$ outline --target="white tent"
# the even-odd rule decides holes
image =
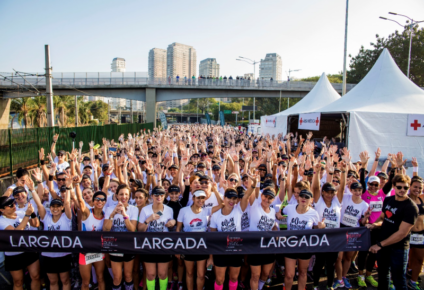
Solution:
[[[407,78],[397,66],[387,49],[384,49],[374,66],[360,83],[342,98],[326,106],[313,111],[323,114],[342,113],[349,113],[348,146],[354,158],[358,157],[361,151],[366,150],[372,155],[379,146],[382,151],[382,157],[386,157],[388,153],[395,153],[402,151],[409,161],[413,157],[417,157],[421,173],[424,173],[424,137],[415,137],[407,136],[409,114],[424,114],[424,91]]]
[[[340,99],[340,96],[337,92],[333,87],[324,72],[312,90],[300,101],[295,105],[286,110],[270,116],[261,116],[261,134],[263,135],[268,134],[277,136],[280,133],[287,134],[287,119],[289,115],[296,115],[302,113],[310,112],[314,110],[318,109]],[[275,127],[266,127],[266,117],[275,117],[276,124]]]

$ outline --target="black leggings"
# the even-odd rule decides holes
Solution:
[[[327,273],[327,285],[328,287],[332,287],[334,280],[334,276],[335,264],[337,260],[338,254],[338,252],[330,252],[326,253],[319,253],[315,254],[316,258],[315,259],[315,263],[313,269],[313,278],[314,282],[313,286],[318,286],[321,274],[322,269],[325,265]]]
[[[377,255],[368,251],[362,251],[358,253],[358,265],[357,265],[359,270],[364,270],[365,267],[367,271],[372,272],[373,269],[377,258]],[[370,232],[371,236],[371,245],[375,245],[378,241],[380,233],[380,229],[374,229]]]

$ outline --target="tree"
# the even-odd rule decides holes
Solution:
[[[190,99],[190,100],[188,104],[188,110],[190,111],[197,112],[197,105],[200,113],[204,114],[207,109],[212,105],[217,103],[217,101],[213,98],[201,98],[199,99]]]
[[[371,69],[377,60],[384,48],[387,48],[390,52],[394,60],[401,70],[406,74],[407,70],[410,38],[409,35],[409,29],[405,29],[401,34],[397,30],[386,38],[381,37],[377,34],[375,43],[370,43],[372,49],[365,49],[363,45],[356,56],[351,58],[349,65],[351,69],[347,71],[347,83],[359,83]],[[422,55],[424,54],[424,28],[419,29],[415,26],[413,30],[410,72],[410,79],[419,86],[424,86],[424,67],[422,59]]]
[[[22,120],[24,123],[25,128],[26,128],[30,127],[32,123],[31,120],[30,115],[31,109],[30,98],[19,98],[17,99],[13,99],[11,105],[11,111],[15,111],[15,115],[12,120],[12,124],[13,122],[15,117],[18,117],[18,121],[21,125],[22,127]]]
[[[90,111],[95,119],[96,119],[100,122],[105,123],[108,119],[108,110],[109,105],[104,102],[100,100],[92,102],[91,101],[90,107]]]
[[[37,126],[38,127],[43,127],[47,125],[46,106],[46,97],[44,96],[37,96],[30,99],[31,109],[31,117],[33,121]]]
[[[341,83],[343,82],[343,78],[342,73],[338,73],[340,74],[328,74],[327,77],[329,79],[330,83]],[[300,81],[311,82],[318,82],[321,76],[313,76],[315,77],[311,77],[300,79]]]

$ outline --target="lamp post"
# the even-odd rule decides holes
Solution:
[[[348,14],[349,0],[346,0],[346,6],[345,25],[345,30],[344,49],[343,70],[343,74],[342,93],[342,97],[345,93],[346,95],[346,70],[347,52],[347,42],[348,24]]]
[[[408,61],[407,72],[407,76],[409,79],[410,71],[411,52],[412,48],[412,34],[413,28],[415,25],[424,21],[415,21],[411,18],[405,15],[400,14],[392,12],[389,12],[389,14],[394,15],[400,16],[410,19],[406,21],[407,25],[405,26],[408,27],[409,28],[410,36],[409,50]],[[393,19],[390,19],[383,17],[380,16],[379,18],[385,20],[391,21],[394,22],[403,27],[406,27]],[[409,22],[410,20],[410,24],[408,24]]]
[[[235,60],[239,61],[243,61],[249,64],[253,65],[254,70],[253,83],[255,84],[256,77],[255,72],[256,63],[257,64],[260,62],[243,57],[239,56],[239,58]],[[254,103],[253,109],[254,109],[253,113],[253,117],[255,120],[255,96],[253,99],[253,105]]]
[[[287,72],[286,70],[286,73],[288,76],[288,81],[290,81],[290,76],[291,72],[301,71],[300,70],[302,69],[297,69],[293,70],[289,69],[288,71],[288,75]]]

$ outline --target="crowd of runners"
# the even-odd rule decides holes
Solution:
[[[180,232],[288,231],[312,229],[324,230],[345,227],[368,227],[371,233],[371,248],[361,252],[346,252],[239,255],[137,255],[124,253],[94,254],[11,252],[5,252],[5,268],[13,277],[14,289],[23,289],[25,273],[29,273],[32,289],[42,289],[49,285],[49,289],[71,289],[73,279],[80,280],[80,289],[141,289],[154,290],[158,282],[160,290],[173,289],[204,289],[207,272],[212,271],[215,280],[210,289],[222,290],[224,286],[229,290],[246,289],[259,290],[270,283],[278,270],[284,275],[284,288],[290,290],[296,278],[298,290],[304,290],[308,279],[312,280],[314,289],[319,289],[320,276],[325,267],[327,289],[352,288],[352,279],[361,287],[373,286],[382,289],[420,289],[418,281],[424,258],[424,221],[423,180],[418,174],[418,163],[412,157],[413,173],[408,177],[402,152],[394,152],[383,157],[379,148],[372,152],[363,151],[359,156],[352,156],[349,150],[325,138],[316,141],[311,132],[305,136],[294,134],[271,136],[257,136],[228,126],[181,125],[171,127],[166,130],[143,131],[134,135],[120,136],[118,140],[103,140],[99,147],[91,141],[88,154],[82,152],[83,143],[79,142],[79,148],[69,152],[56,148],[57,140],[65,136],[54,135],[51,148],[40,149],[39,156],[41,166],[29,172],[20,168],[16,173],[16,183],[8,188],[0,199],[0,230],[148,232]],[[356,277],[347,279],[348,270],[353,268],[359,271]],[[112,285],[105,287],[106,274],[111,276]],[[375,267],[378,272],[378,283],[371,274]],[[384,165],[378,162],[386,158]]]

